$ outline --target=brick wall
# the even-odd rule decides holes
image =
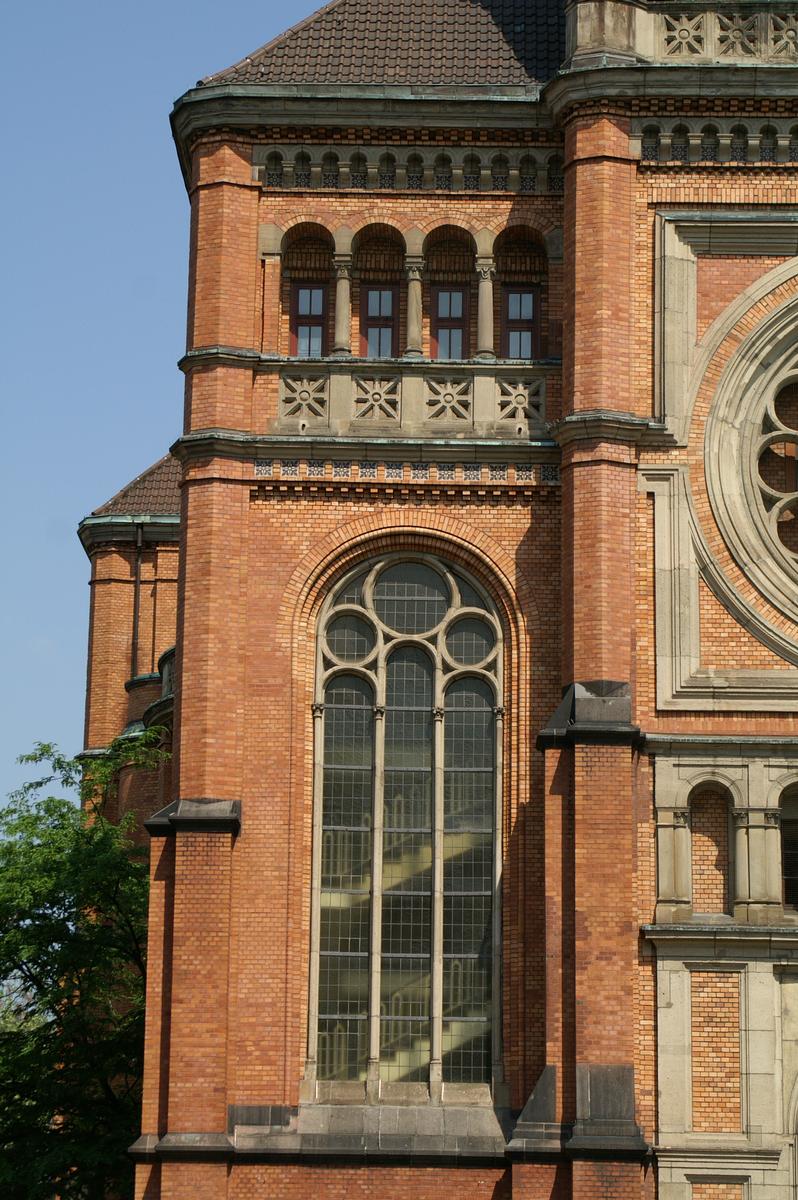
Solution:
[[[729,911],[730,896],[729,809],[728,797],[721,792],[705,791],[691,798],[690,807],[692,868],[692,900],[694,913],[723,913]]]
[[[691,1200],[744,1200],[743,1182],[694,1182],[691,1187]]]
[[[740,976],[736,971],[708,971],[691,972],[692,1105],[692,1127],[695,1132],[739,1132],[741,1128],[740,1051]]]

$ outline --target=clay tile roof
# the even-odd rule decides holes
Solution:
[[[503,86],[542,83],[554,76],[564,57],[564,0],[334,0],[323,8],[233,66],[201,81],[205,85],[246,84],[458,85]]]
[[[166,455],[124,487],[107,502],[93,511],[92,516],[127,515],[149,514],[153,515],[178,516],[180,509],[179,487],[180,477],[180,465],[171,455]]]

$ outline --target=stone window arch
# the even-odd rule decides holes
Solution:
[[[447,1083],[488,1084],[499,1063],[499,930],[502,631],[495,605],[481,586],[458,567],[429,554],[390,554],[360,565],[337,583],[320,611],[314,713],[315,777],[311,972],[308,1077],[341,1085],[358,1081],[374,1096],[414,1084],[439,1095]]]

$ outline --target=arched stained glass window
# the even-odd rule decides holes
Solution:
[[[395,1084],[424,1084],[433,1091],[448,1083],[490,1084],[500,1060],[498,930],[501,692],[501,629],[494,607],[479,585],[432,556],[389,556],[354,571],[337,585],[322,611],[317,661],[313,919],[308,1073],[319,1081],[362,1082],[376,1094]]]

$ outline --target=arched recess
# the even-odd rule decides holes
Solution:
[[[501,231],[495,239],[493,250],[496,274],[494,290],[494,327],[498,332],[498,352],[500,357],[530,359],[549,356],[552,352],[550,347],[553,340],[559,343],[559,337],[552,338],[549,314],[548,277],[546,248],[539,231],[522,224],[512,224]]]
[[[427,317],[425,333],[425,350],[432,357],[459,359],[470,357],[477,349],[477,286],[476,263],[477,245],[472,234],[458,225],[440,225],[427,233],[423,244],[424,264],[423,307]]]
[[[399,230],[387,223],[364,224],[354,235],[352,245],[352,333],[354,352],[373,358],[396,358],[405,344],[406,334],[405,241]]]
[[[334,242],[330,231],[316,222],[304,221],[293,225],[284,233],[281,245],[281,352],[315,357],[328,352],[332,345],[334,314],[333,265]],[[323,331],[320,346],[315,354],[308,348],[305,353],[297,341],[297,326],[303,322],[303,318],[307,318],[306,324],[321,327]],[[316,295],[321,294],[321,312],[311,312],[317,305]],[[306,313],[299,311],[306,307],[310,310]],[[308,303],[308,292],[312,293]]]
[[[314,831],[310,1006],[307,1079],[335,1084],[361,1081],[371,1096],[386,1099],[391,1085],[428,1085],[432,1097],[448,1084],[485,1085],[501,1078],[501,928],[503,689],[502,629],[493,599],[474,577],[437,555],[410,549],[371,556],[335,579],[319,612],[314,700]]]
[[[387,521],[384,514],[364,515],[319,538],[297,565],[286,585],[274,628],[275,641],[291,656],[292,668],[284,699],[293,732],[288,740],[290,757],[285,783],[290,800],[288,838],[291,849],[286,871],[303,873],[311,859],[312,706],[318,613],[331,587],[350,570],[374,556],[394,552],[428,553],[440,556],[471,575],[492,597],[502,627],[505,689],[503,803],[504,854],[513,862],[521,844],[517,838],[517,817],[529,799],[532,749],[528,735],[533,705],[538,704],[548,681],[544,634],[531,578],[521,575],[515,557],[486,532],[468,522],[448,518],[444,527],[439,514],[398,510]],[[537,1008],[529,1012],[529,1047],[514,1047],[509,1081],[520,1093],[527,1084],[525,1054],[535,1054]],[[522,976],[507,966],[504,983],[505,1013],[509,1004],[522,1013],[531,1001]],[[517,919],[504,927],[503,940],[511,962],[519,961],[525,944],[525,911],[517,910]],[[291,916],[304,941],[310,930],[310,908],[296,897]],[[295,1013],[295,1020],[305,1027],[306,1011]]]
[[[732,798],[728,790],[721,785],[704,781],[693,787],[688,802],[690,816],[691,848],[692,909],[695,914],[730,914],[732,901],[732,856],[733,838],[730,826]]]

